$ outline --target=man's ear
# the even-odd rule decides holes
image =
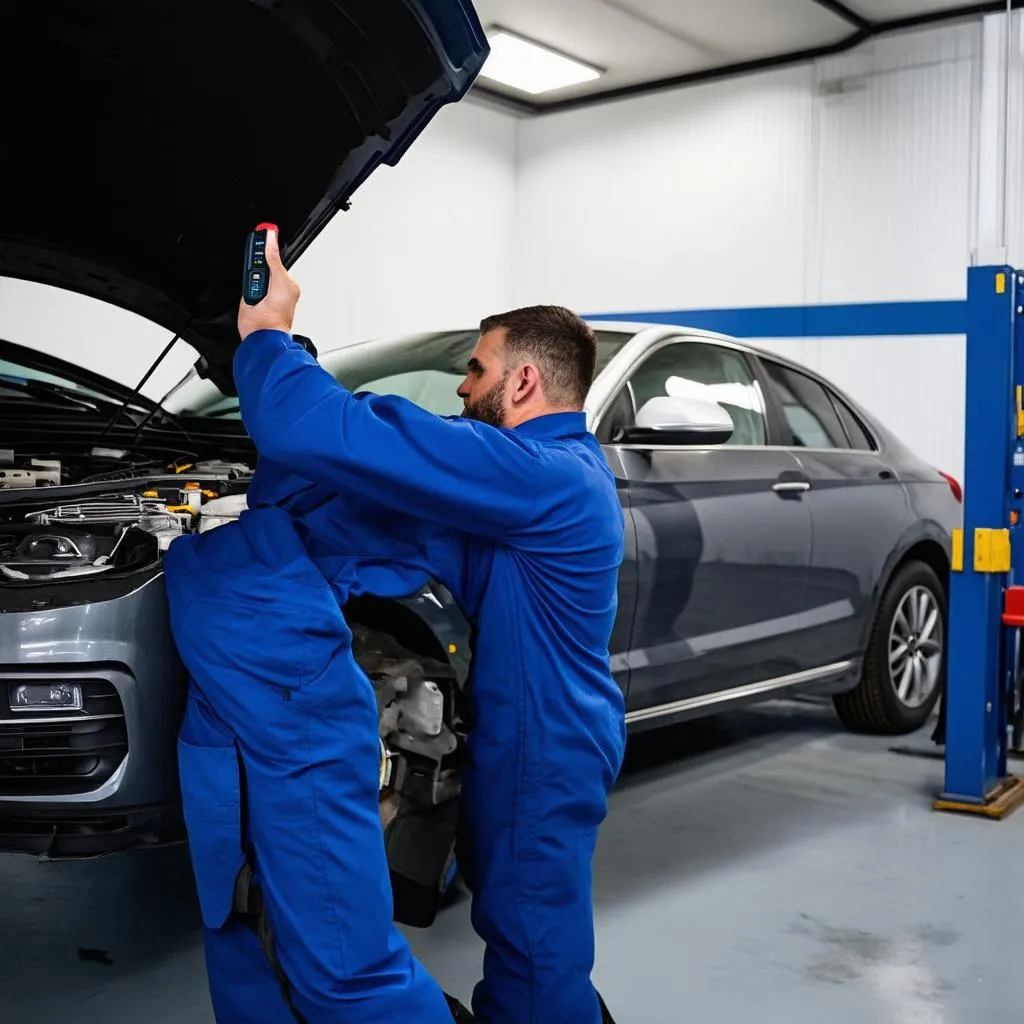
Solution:
[[[516,385],[512,396],[514,402],[522,402],[538,391],[540,387],[540,376],[537,367],[532,364],[524,363],[516,373]]]

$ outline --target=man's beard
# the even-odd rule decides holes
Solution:
[[[505,411],[503,407],[503,398],[505,387],[509,378],[507,371],[496,384],[478,399],[470,405],[465,406],[463,414],[465,418],[485,423],[495,427],[505,427]]]

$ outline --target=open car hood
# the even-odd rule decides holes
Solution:
[[[60,286],[117,304],[176,332],[200,352],[203,372],[229,391],[245,234],[262,220],[279,224],[285,264],[290,265],[380,163],[394,164],[443,105],[460,100],[473,83],[489,51],[471,0],[6,0],[0,4],[0,59],[7,85],[0,150],[0,274]]]

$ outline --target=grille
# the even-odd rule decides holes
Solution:
[[[0,704],[0,796],[50,796],[83,794],[99,788],[110,778],[129,750],[124,707],[113,683],[102,680],[83,680],[82,684],[84,709],[79,712],[53,710],[27,713],[10,711],[6,691]],[[33,683],[51,681],[32,678]]]

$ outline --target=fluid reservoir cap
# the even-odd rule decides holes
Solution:
[[[202,507],[203,516],[236,517],[247,508],[247,497],[245,493],[241,494],[228,495],[208,501]]]

